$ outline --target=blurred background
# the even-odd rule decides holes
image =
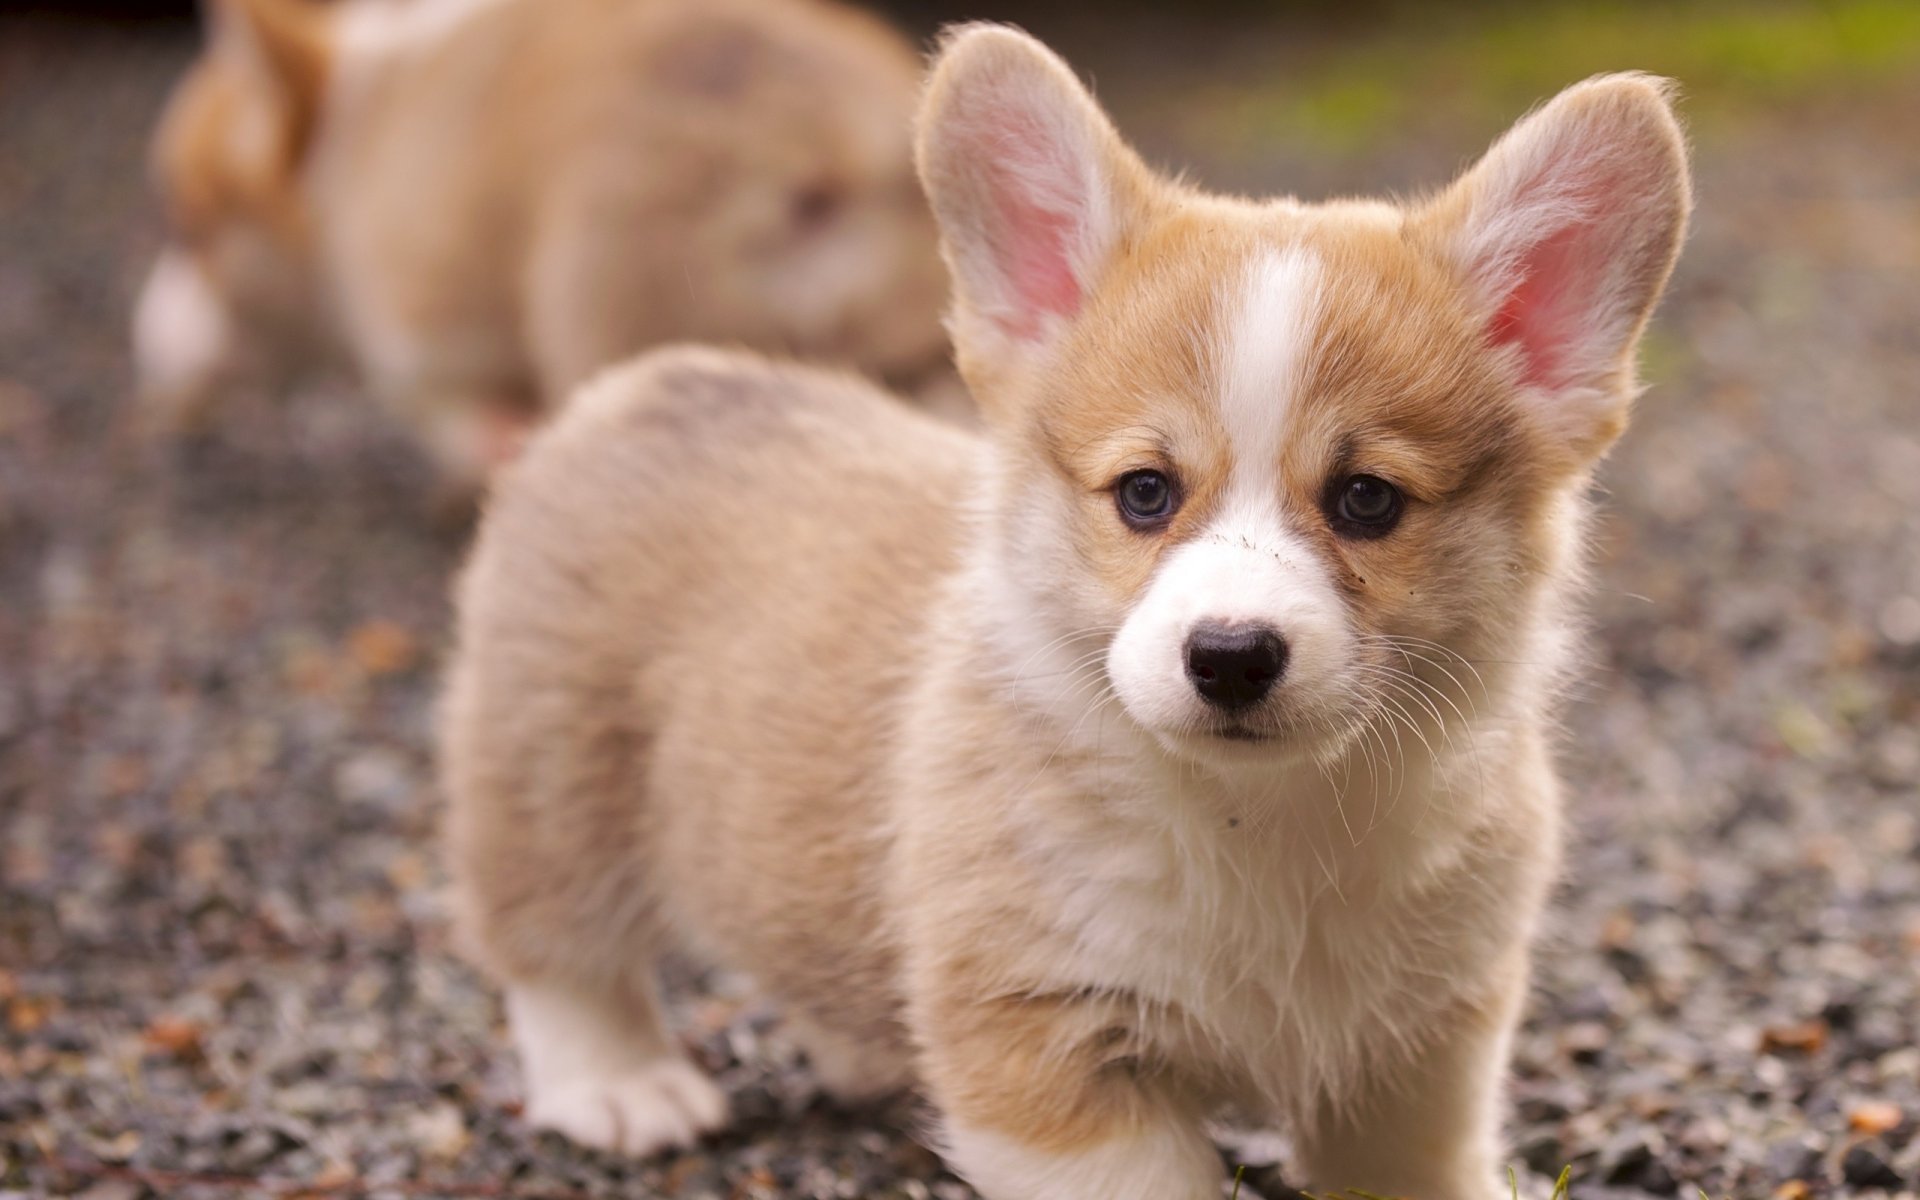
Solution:
[[[1436,186],[1539,99],[1596,70],[1638,67],[1679,78],[1697,157],[1700,215],[1677,281],[1645,345],[1649,393],[1601,481],[1592,664],[1563,717],[1576,830],[1568,879],[1515,1064],[1514,1158],[1533,1189],[1570,1166],[1576,1197],[1920,1195],[1920,176],[1920,5],[1908,0],[1721,3],[998,3],[970,9],[901,0],[887,11],[917,38],[956,18],[1021,22],[1068,56],[1152,160],[1218,189],[1326,195]],[[419,519],[427,482],[406,440],[337,380],[237,410],[209,442],[160,452],[125,437],[128,306],[162,233],[145,177],[145,141],[165,93],[198,44],[191,6],[100,2],[0,6],[0,1196],[452,1195],[967,1197],[911,1137],[912,1105],[850,1116],[823,1107],[774,1014],[724,978],[682,980],[675,1002],[696,1054],[725,1080],[742,1118],[738,1130],[692,1154],[644,1164],[591,1155],[528,1132],[514,1119],[515,1080],[490,993],[448,953],[433,844],[429,712],[460,541]],[[1278,1145],[1252,1134],[1228,1143],[1268,1196],[1285,1195]]]

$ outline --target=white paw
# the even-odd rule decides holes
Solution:
[[[701,1135],[721,1127],[727,1120],[727,1101],[718,1087],[689,1062],[668,1058],[604,1078],[583,1078],[533,1091],[526,1108],[527,1119],[537,1128],[552,1129],[583,1145],[633,1156],[645,1156],[666,1148],[691,1146]]]
[[[907,1088],[912,1081],[910,1064],[898,1050],[880,1041],[861,1041],[797,1014],[788,1019],[789,1034],[807,1056],[816,1080],[836,1102],[851,1106],[867,1104]]]
[[[169,435],[187,432],[203,417],[221,382],[236,362],[236,329],[230,307],[221,291],[194,259],[181,250],[165,250],[150,273],[136,305],[133,324],[134,356],[140,391],[148,406],[140,416],[148,429]]]

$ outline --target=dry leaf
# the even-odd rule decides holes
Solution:
[[[15,1033],[33,1033],[44,1025],[51,1011],[51,1002],[27,996],[15,996],[9,1003],[7,1009],[8,1024]]]
[[[130,868],[138,858],[141,842],[139,835],[121,822],[108,821],[95,830],[93,837],[93,844],[100,857],[114,866],[123,870]]]
[[[1816,1053],[1826,1045],[1829,1031],[1825,1021],[1814,1020],[1767,1027],[1762,1033],[1760,1049],[1762,1053]]]
[[[354,661],[365,674],[376,677],[400,673],[411,669],[419,660],[419,643],[410,631],[395,622],[384,620],[373,620],[358,626],[348,637],[348,650]]]
[[[404,852],[397,855],[387,863],[385,872],[389,881],[397,889],[403,892],[414,892],[426,887],[429,875],[427,862],[421,854]]]
[[[133,755],[118,755],[106,764],[104,784],[108,793],[116,797],[127,797],[145,789],[150,781],[150,772],[145,760]]]
[[[1865,1101],[1852,1106],[1848,1112],[1849,1125],[1855,1131],[1870,1135],[1882,1135],[1897,1128],[1904,1122],[1904,1113],[1897,1105],[1884,1101]]]
[[[1561,1030],[1556,1038],[1560,1051],[1577,1060],[1596,1056],[1605,1049],[1611,1040],[1611,1034],[1605,1025],[1590,1021],[1570,1023]]]
[[[1601,928],[1599,938],[1602,948],[1617,949],[1627,946],[1632,940],[1638,926],[1631,913],[1623,909],[1615,911],[1607,917]]]
[[[325,695],[335,690],[334,667],[327,654],[311,646],[303,646],[289,652],[282,663],[282,675],[288,686],[300,693],[308,695]]]
[[[131,1159],[139,1149],[142,1143],[142,1135],[136,1130],[126,1130],[110,1138],[87,1138],[92,1150],[104,1161],[112,1163],[124,1163]]]
[[[211,888],[221,880],[228,870],[228,859],[225,846],[219,838],[207,835],[198,835],[189,839],[177,847],[175,854],[175,868],[184,879],[200,887]]]
[[[357,1170],[351,1163],[343,1160],[330,1160],[310,1182],[316,1187],[338,1189],[358,1178]]]
[[[143,1040],[153,1050],[186,1060],[197,1059],[203,1052],[203,1032],[197,1024],[187,1019],[173,1016],[160,1016],[151,1021],[143,1032]]]

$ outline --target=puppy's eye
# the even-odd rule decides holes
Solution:
[[[1389,532],[1399,520],[1404,507],[1403,496],[1393,485],[1375,476],[1361,474],[1348,477],[1340,482],[1332,499],[1331,516],[1337,531],[1347,536],[1364,538],[1379,537]]]
[[[1114,487],[1117,506],[1124,520],[1137,529],[1154,528],[1164,523],[1178,507],[1178,498],[1172,481],[1162,472],[1151,470],[1137,470],[1122,476]]]
[[[809,231],[825,227],[837,217],[843,205],[845,198],[840,188],[831,183],[822,181],[803,188],[793,194],[788,204],[792,223],[802,231]]]

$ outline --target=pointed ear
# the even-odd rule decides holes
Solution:
[[[1597,456],[1619,435],[1634,389],[1634,352],[1639,336],[1668,279],[1684,236],[1691,200],[1685,144],[1671,107],[1669,82],[1637,73],[1598,77],[1568,89],[1514,127],[1422,216],[1438,238],[1441,251],[1464,274],[1471,302],[1490,343],[1511,349],[1520,381],[1533,393],[1550,427],[1584,457]]]
[[[917,122],[917,159],[921,177],[941,229],[944,251],[956,284],[953,334],[963,366],[993,371],[1024,362],[1045,349],[1082,306],[1141,203],[1150,175],[1119,138],[1091,95],[1059,58],[1030,36],[1005,26],[975,25],[958,28],[944,39]]]
[[[271,152],[285,157],[285,166],[297,163],[307,148],[316,124],[333,56],[331,20],[326,10],[308,0],[205,0],[210,54],[248,81],[248,92],[264,109],[253,117],[251,135],[272,132]]]

